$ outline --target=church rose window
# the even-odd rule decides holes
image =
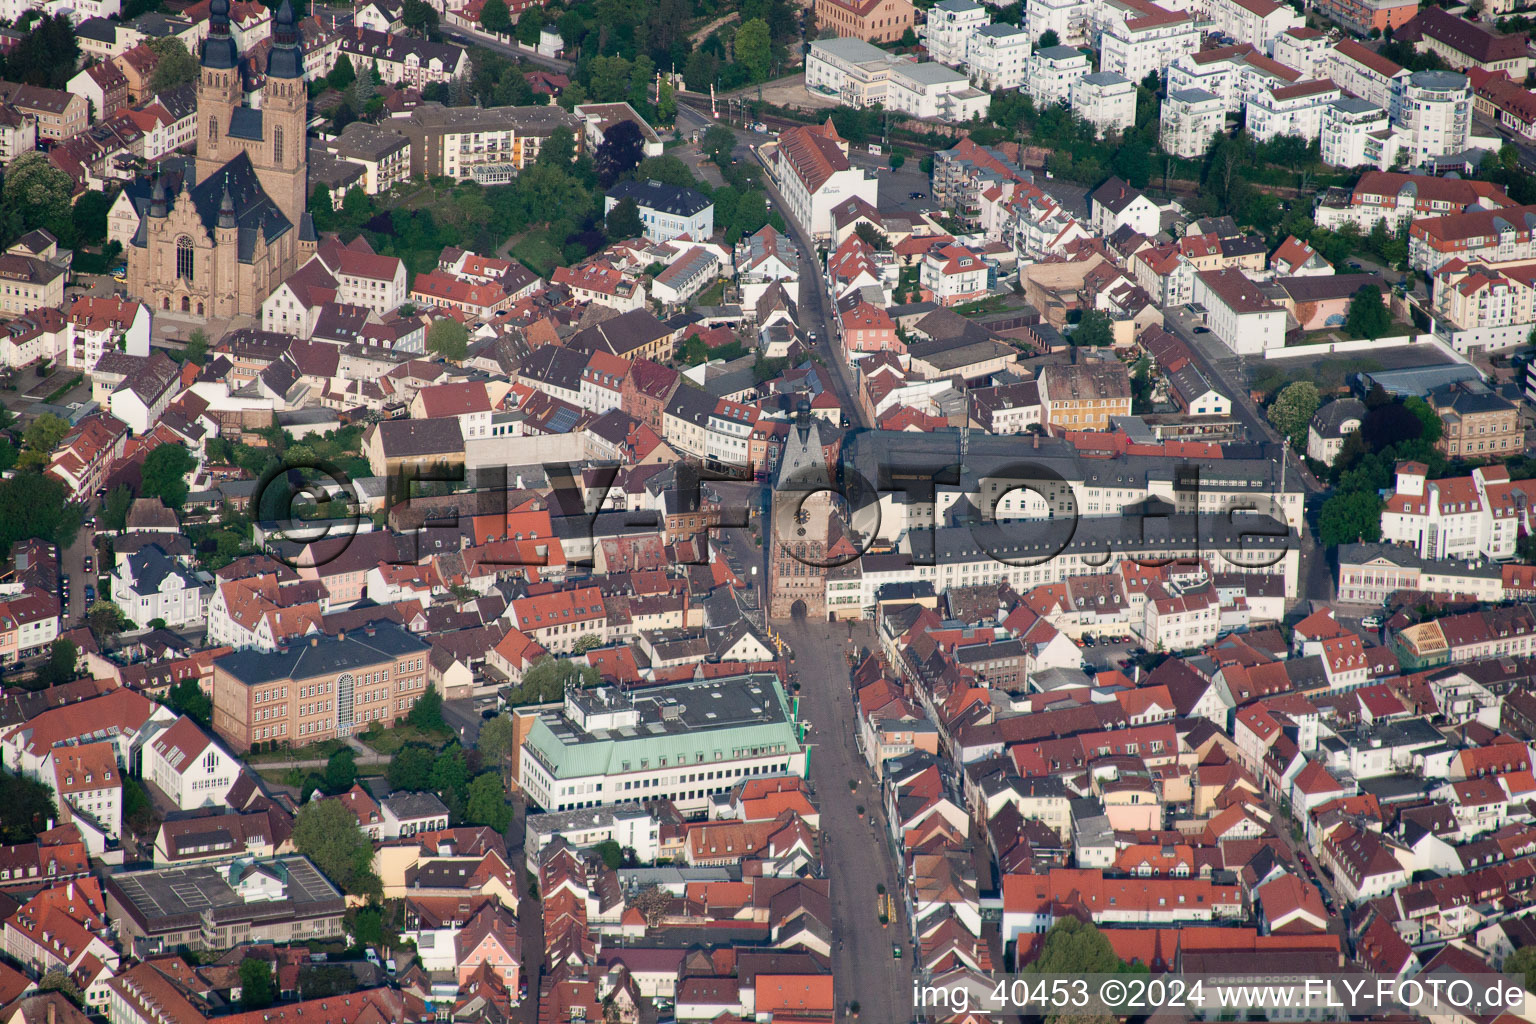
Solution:
[[[177,277],[191,282],[194,277],[194,252],[193,241],[189,236],[183,235],[178,238],[176,244],[176,259]]]

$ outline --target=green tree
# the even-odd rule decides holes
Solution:
[[[701,152],[723,169],[730,165],[736,141],[735,133],[727,126],[717,123],[710,126],[705,132],[700,141]]]
[[[357,771],[354,754],[350,747],[344,747],[331,755],[327,762],[322,779],[324,790],[331,795],[344,793],[351,789],[357,780]]]
[[[27,84],[63,90],[78,67],[80,50],[72,24],[64,13],[39,18],[28,33],[4,56],[4,77]]]
[[[428,37],[436,33],[438,26],[438,16],[436,10],[425,0],[403,0],[401,17],[405,28],[423,37]]]
[[[238,971],[241,989],[240,1002],[241,1009],[245,1011],[259,1010],[271,1006],[278,996],[271,966],[268,961],[253,957],[248,957],[241,961]]]
[[[596,102],[619,102],[627,99],[632,71],[632,63],[624,58],[617,56],[600,56],[591,61],[587,88],[591,99]]]
[[[429,788],[441,794],[456,817],[463,817],[468,793],[469,775],[467,763],[463,750],[457,743],[450,743],[434,762],[429,779]]]
[[[449,361],[458,361],[466,358],[468,347],[468,335],[464,325],[448,317],[442,317],[432,322],[427,332],[426,345],[428,351]]]
[[[424,731],[443,731],[447,728],[442,716],[443,695],[435,688],[430,686],[416,701],[406,716],[407,723]]]
[[[1046,934],[1039,955],[1022,969],[1027,973],[1050,974],[1083,973],[1117,973],[1124,969],[1124,965],[1105,936],[1094,924],[1071,917],[1058,919]]]
[[[1325,501],[1319,513],[1319,541],[1326,547],[1335,547],[1341,544],[1360,542],[1374,542],[1380,539],[1381,498],[1373,491],[1354,490],[1344,493],[1336,493]]]
[[[1099,310],[1089,309],[1084,312],[1076,328],[1069,337],[1073,345],[1079,347],[1104,347],[1113,345],[1113,329],[1111,320],[1107,314]]]
[[[6,808],[6,814],[0,816],[0,844],[13,845],[31,842],[39,832],[45,830],[50,820],[56,819],[57,812],[52,793],[48,787],[10,772],[0,766],[0,807]]]
[[[408,744],[400,749],[386,769],[386,777],[393,788],[408,791],[426,791],[430,786],[431,772],[437,757],[436,750],[420,744]]]
[[[488,826],[498,833],[504,833],[512,820],[513,812],[506,800],[500,772],[486,772],[476,777],[469,783],[465,817],[472,824]]]
[[[173,35],[152,40],[147,43],[158,59],[149,84],[152,92],[159,93],[173,89],[196,80],[198,73],[198,63],[181,40]]]
[[[595,845],[593,849],[602,859],[606,867],[613,870],[618,870],[624,863],[623,849],[617,841],[609,839]]]
[[[502,714],[484,723],[479,733],[476,744],[483,761],[487,766],[500,763],[511,754],[516,745],[516,727],[510,715]]]
[[[594,155],[594,165],[600,184],[605,188],[609,187],[623,175],[638,166],[644,157],[644,137],[638,125],[633,121],[626,119],[616,122],[607,129]]]
[[[548,138],[540,148],[536,161],[537,164],[559,169],[563,172],[569,169],[571,164],[575,161],[577,153],[575,136],[568,127],[560,126],[553,130]]]
[[[1524,946],[1507,955],[1502,966],[1502,973],[1519,975],[1523,977],[1525,987],[1528,992],[1536,993],[1536,946]]]
[[[1309,381],[1296,381],[1286,386],[1277,396],[1268,409],[1267,415],[1270,422],[1280,434],[1294,444],[1304,441],[1308,424],[1320,405],[1320,397],[1316,386]]]
[[[73,231],[73,214],[71,203],[73,184],[68,174],[52,165],[43,152],[33,151],[18,156],[6,169],[0,196],[8,209],[19,213],[21,231],[43,227],[61,239],[68,239]]]
[[[338,57],[326,80],[330,88],[337,90],[346,90],[356,79],[355,69],[348,55],[342,52]]]
[[[589,687],[597,685],[600,677],[595,667],[582,662],[546,656],[526,671],[520,683],[513,689],[508,702],[513,706],[550,702],[561,699],[567,686]]]
[[[381,886],[372,868],[373,844],[361,828],[357,819],[345,805],[335,800],[312,800],[301,807],[296,817],[292,836],[296,851],[311,859],[319,870],[349,895],[378,898],[381,894]]]
[[[167,694],[166,705],[179,714],[192,718],[206,729],[211,727],[212,701],[208,694],[204,693],[196,678],[187,678],[171,687]]]
[[[102,527],[107,530],[120,531],[126,527],[126,518],[133,502],[133,492],[125,485],[120,485],[109,492],[104,501],[101,522]]]
[[[185,501],[189,489],[185,476],[196,468],[196,460],[185,448],[175,444],[161,444],[151,450],[144,460],[141,473],[141,495],[148,497],[159,497],[169,508],[179,509]]]
[[[606,217],[606,226],[608,237],[615,240],[629,239],[644,236],[644,227],[637,204],[633,198],[625,197],[616,204]]]
[[[480,24],[488,32],[499,34],[510,34],[514,28],[507,5],[505,0],[486,0],[481,9]]]
[[[75,200],[71,217],[74,231],[74,239],[77,244],[99,244],[106,240],[108,227],[107,220],[110,209],[119,194],[117,190],[102,191],[89,188]]]
[[[58,638],[51,646],[49,659],[38,671],[38,679],[49,685],[56,685],[72,681],[77,673],[78,649],[74,642],[66,638]]]
[[[1420,421],[1421,429],[1419,439],[1430,445],[1437,443],[1443,435],[1444,425],[1443,420],[1423,398],[1416,396],[1410,396],[1404,400],[1404,407]]]
[[[1043,49],[1060,45],[1059,35],[1053,30],[1047,30],[1040,36],[1037,49]]]
[[[206,334],[201,328],[197,328],[192,331],[185,345],[183,354],[186,360],[198,366],[206,365],[209,342]]]
[[[519,42],[526,46],[536,47],[539,43],[542,30],[548,22],[543,8],[535,6],[527,9],[520,16],[516,24],[516,35]]]
[[[50,454],[70,429],[67,421],[51,413],[43,413],[35,418],[23,434],[23,439],[27,448],[44,455]]]
[[[675,120],[677,111],[676,88],[670,81],[664,79],[660,84],[657,104],[658,124],[672,124]]]
[[[37,987],[40,992],[59,992],[75,1004],[83,1006],[83,996],[78,986],[69,973],[61,968],[55,967],[46,972],[39,981]]]
[[[1374,340],[1386,334],[1391,329],[1391,317],[1384,303],[1380,289],[1376,285],[1368,284],[1360,288],[1350,300],[1346,320],[1346,330],[1354,337]]]
[[[767,23],[760,18],[742,23],[737,32],[734,43],[736,60],[747,69],[751,81],[755,83],[766,81],[769,76],[771,60],[771,39]]]

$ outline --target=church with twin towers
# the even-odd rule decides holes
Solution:
[[[259,316],[262,301],[315,250],[316,237],[307,212],[307,99],[301,41],[292,5],[285,0],[276,16],[260,106],[249,105],[244,94],[240,54],[230,27],[229,0],[212,0],[207,37],[200,52],[195,157],[163,161],[151,184],[140,182],[134,202],[140,219],[128,247],[128,292],[156,311],[225,319],[240,315]]]

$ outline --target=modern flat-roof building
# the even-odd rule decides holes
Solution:
[[[406,714],[427,688],[427,643],[397,624],[381,622],[361,630],[329,636],[314,636],[274,651],[240,650],[215,660],[213,681],[214,729],[238,751],[248,750],[254,743],[274,741],[306,744],[352,734],[378,722],[385,728]]]
[[[807,773],[807,756],[791,706],[777,678],[769,674],[752,674],[623,692],[610,687],[567,691],[562,707],[546,710],[532,722],[519,759],[519,782],[535,803],[550,812],[614,804],[669,799],[684,813],[706,809],[710,800],[748,777]]]
[[[226,862],[121,873],[104,878],[108,915],[118,925],[120,939],[139,956],[155,955],[185,945],[193,950],[227,949],[243,942],[287,943],[338,938],[344,934],[345,897],[304,856],[290,855],[268,860],[241,858]]]

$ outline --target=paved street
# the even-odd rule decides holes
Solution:
[[[815,349],[825,366],[831,370],[832,386],[853,427],[867,427],[862,410],[854,397],[858,393],[853,374],[833,338],[832,299],[818,258],[818,250],[807,230],[790,216],[782,197],[761,163],[754,147],[768,141],[770,137],[732,126],[738,141],[733,154],[738,161],[751,160],[762,172],[762,183],[774,207],[782,213],[791,230],[800,254],[799,325],[803,331],[815,332]],[[679,106],[678,127],[682,131],[702,130],[715,122],[708,116],[707,108],[702,111],[684,104]]]
[[[61,552],[59,569],[61,574],[69,577],[69,598],[67,604],[65,629],[82,623],[87,609],[84,590],[86,583],[96,587],[98,582],[96,573],[85,574],[83,566],[84,555],[90,554],[94,557],[94,529],[83,524],[78,531],[72,544]]]
[[[873,646],[872,626],[866,622],[836,624],[796,619],[781,631],[795,655],[792,667],[801,681],[801,717],[809,723],[810,774],[821,814],[823,857],[830,883],[837,942],[832,952],[837,1006],[853,1001],[860,1003],[861,1020],[891,1024],[910,1020],[914,954],[901,900],[897,898],[898,918],[882,928],[877,915],[877,884],[898,895],[897,872],[874,781],[855,743],[847,654],[855,646]],[[893,959],[892,945],[902,946],[902,960]],[[850,790],[849,780],[858,782],[857,792]]]

